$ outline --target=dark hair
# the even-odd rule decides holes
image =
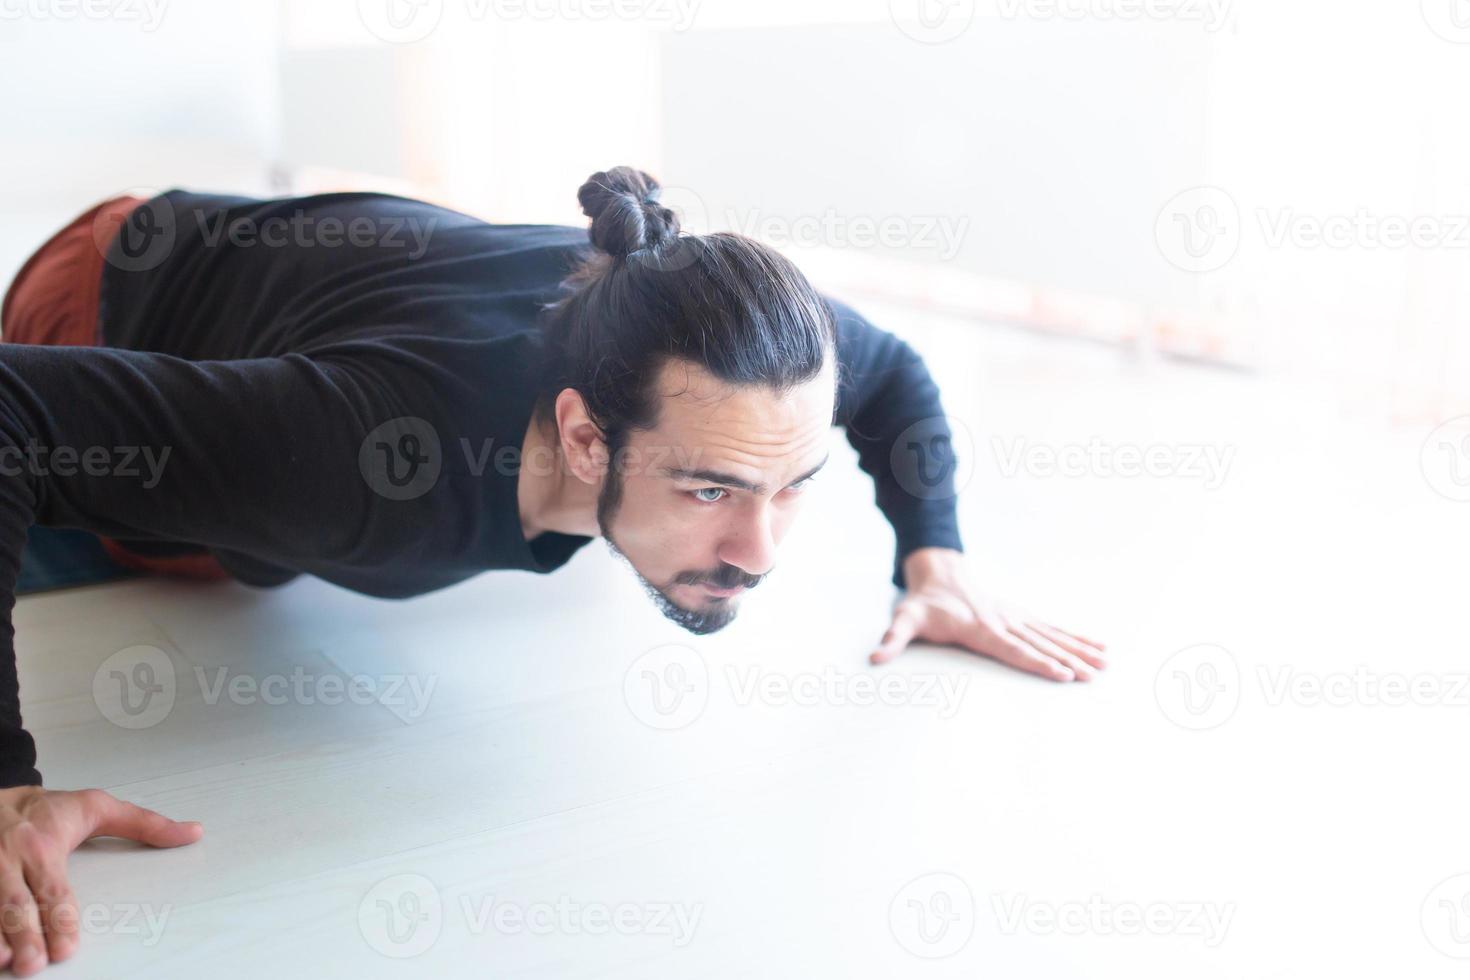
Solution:
[[[572,292],[548,309],[542,323],[548,348],[539,404],[546,416],[557,393],[569,387],[579,392],[613,453],[623,447],[628,431],[657,425],[659,403],[651,388],[661,368],[670,359],[685,359],[731,385],[764,385],[779,394],[818,376],[829,353],[835,354],[836,328],[832,310],[793,264],[768,247],[737,234],[682,235],[674,212],[658,203],[659,183],[646,173],[627,166],[593,174],[577,191],[584,213],[591,219],[589,237],[595,250],[563,284]]]

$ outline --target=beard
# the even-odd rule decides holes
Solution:
[[[615,542],[611,533],[610,524],[619,507],[622,495],[622,476],[611,471],[599,495],[597,514],[599,528],[609,550],[629,568],[656,607],[666,619],[695,635],[705,635],[719,631],[732,622],[738,613],[738,606],[729,599],[715,599],[706,607],[692,609],[679,605],[666,592],[645,577]],[[676,576],[670,585],[706,583],[718,588],[753,587],[764,577],[749,574],[733,565],[725,564],[711,572],[685,571]]]

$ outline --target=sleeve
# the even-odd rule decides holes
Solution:
[[[905,342],[871,324],[849,306],[827,298],[837,323],[839,371],[836,423],[844,427],[848,441],[858,451],[860,467],[874,479],[876,503],[895,531],[896,543],[893,583],[903,589],[902,560],[911,552],[922,547],[941,547],[963,550],[957,522],[955,474],[957,463],[951,429],[941,403],[939,391],[921,357]]]
[[[190,361],[160,353],[104,348],[0,344],[0,786],[41,785],[34,740],[22,725],[12,617],[16,583],[29,525],[76,527],[106,536],[178,541],[278,557],[303,556],[350,557],[373,514],[370,489],[359,471],[359,452],[372,408],[354,373],[344,365],[299,355],[230,361]]]

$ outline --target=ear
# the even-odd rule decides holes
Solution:
[[[565,388],[557,395],[553,409],[561,448],[568,467],[577,478],[590,485],[600,484],[608,470],[609,456],[602,432],[588,414],[583,398],[575,389]]]

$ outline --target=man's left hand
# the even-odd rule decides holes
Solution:
[[[920,548],[907,555],[902,563],[907,591],[895,607],[892,622],[878,649],[870,655],[870,662],[877,665],[892,660],[914,641],[960,646],[1025,671],[1058,681],[1090,680],[1107,665],[1103,658],[1104,644],[1055,627],[1016,609],[1006,607],[983,595],[965,580],[962,553],[946,548]]]

